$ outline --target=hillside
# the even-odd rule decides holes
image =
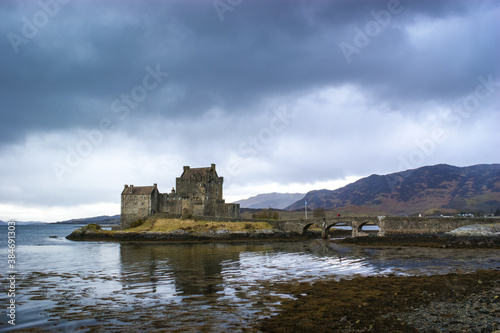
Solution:
[[[399,215],[422,213],[465,211],[481,211],[492,214],[500,205],[500,164],[478,165],[467,167],[457,167],[444,164],[440,164],[386,175],[374,175],[364,178],[337,190],[319,190],[308,192],[304,198],[285,209],[292,210],[303,209],[305,199],[308,203],[308,207],[312,209],[321,207],[325,209],[332,209],[351,205],[371,208],[388,214]]]
[[[252,208],[257,209],[268,208],[283,209],[289,206],[302,198],[306,195],[303,193],[268,193],[266,194],[262,194],[242,200],[235,202],[240,204],[240,207],[245,208]]]
[[[86,218],[73,219],[64,221],[56,222],[58,224],[87,224],[92,223],[101,224],[120,224],[120,215],[115,215],[111,216],[101,216]]]

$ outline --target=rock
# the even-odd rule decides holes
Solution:
[[[261,229],[263,230],[258,230],[257,232],[265,234],[273,234],[279,232],[283,232],[275,229]]]
[[[500,223],[494,223],[490,224],[479,224],[464,226],[453,230],[447,233],[448,234],[456,236],[496,236],[500,235]]]
[[[190,233],[184,230],[176,229],[177,230],[173,230],[172,229],[171,234],[178,235],[186,235]]]
[[[103,232],[103,229],[97,224],[89,224],[85,226],[84,226],[73,231],[70,235],[66,236],[67,239],[74,240],[88,238],[99,238],[107,235]]]

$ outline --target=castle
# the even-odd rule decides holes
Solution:
[[[121,225],[122,229],[130,228],[131,224],[139,219],[143,219],[155,213],[163,213],[181,216],[217,217],[238,218],[240,210],[239,204],[226,204],[222,197],[223,181],[223,177],[218,177],[217,173],[215,169],[215,164],[211,164],[211,167],[197,168],[191,168],[185,165],[182,175],[176,179],[176,184],[177,192],[173,187],[171,193],[160,193],[155,183],[153,186],[142,186],[126,185],[121,195]]]

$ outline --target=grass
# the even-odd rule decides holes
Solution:
[[[196,232],[225,229],[229,231],[253,231],[265,229],[274,229],[268,222],[216,222],[199,220],[199,221],[191,219],[179,219],[157,218],[151,218],[146,220],[143,224],[137,227],[124,230],[127,232],[170,232],[174,230],[182,230]]]

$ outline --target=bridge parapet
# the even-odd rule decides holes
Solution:
[[[322,230],[322,237],[327,239],[329,230],[336,225],[345,225],[351,227],[353,231],[353,237],[364,235],[367,235],[360,230],[365,224],[370,223],[380,226],[380,217],[335,217],[333,218],[321,218],[307,219],[291,220],[269,221],[275,228],[287,232],[300,234],[304,234],[308,228],[314,225]]]
[[[369,235],[361,229],[364,225],[369,224],[377,225],[379,228],[378,236],[383,236],[393,234],[416,234],[439,233],[447,232],[466,225],[477,224],[486,224],[496,222],[489,218],[433,218],[411,217],[377,216],[364,216],[362,217],[341,217],[291,220],[269,221],[274,227],[285,232],[289,232],[299,234],[304,234],[309,227],[313,225],[321,228],[323,238],[328,238],[328,233],[331,228],[337,225],[346,225],[352,228],[352,236],[356,237]]]
[[[385,217],[383,222],[384,234],[388,235],[391,234],[414,234],[437,233],[442,233],[450,231],[463,226],[477,224],[485,224],[494,223],[495,221],[490,218],[457,218],[453,217],[439,218],[417,217],[391,217]]]

